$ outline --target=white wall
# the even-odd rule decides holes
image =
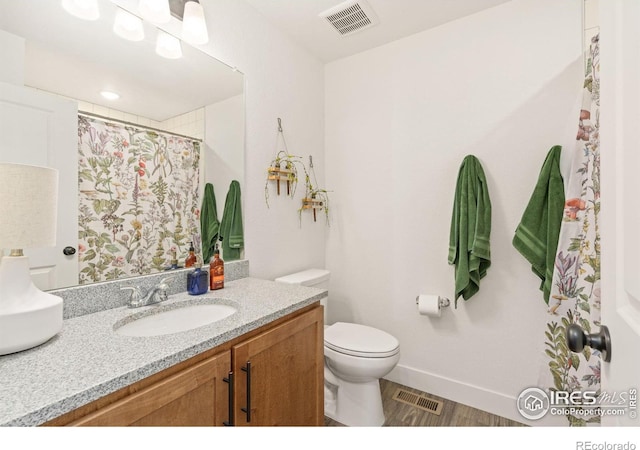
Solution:
[[[276,195],[271,189],[270,208],[265,205],[264,192],[267,166],[275,153],[277,118],[281,117],[289,151],[306,159],[311,153],[320,184],[324,179],[324,76],[323,65],[272,25],[254,9],[242,1],[232,0],[202,0],[210,36],[207,51],[245,74],[246,122],[245,182],[242,186],[243,213],[245,236],[245,257],[250,260],[250,271],[252,276],[271,279],[284,274],[310,267],[325,267],[325,222],[304,221],[300,227],[297,213],[304,189],[301,183],[294,199]],[[217,198],[225,194],[216,192]]]
[[[204,116],[205,118],[206,136],[203,153],[204,161],[204,172],[208,181],[213,184],[216,197],[216,201],[219,218],[221,219],[225,204],[226,197],[231,181],[236,180],[244,185],[245,160],[244,155],[244,95],[238,95],[206,107]]]
[[[577,125],[577,106],[581,85],[581,0],[516,0],[325,66],[326,175],[328,188],[334,191],[332,198],[335,223],[328,233],[327,266],[331,271],[329,321],[352,320],[388,331],[401,341],[401,363],[388,379],[520,421],[514,398],[525,388],[537,384],[546,314],[539,282],[522,256],[511,245],[513,234],[532,192],[546,154],[555,143],[571,148]],[[456,177],[461,162],[466,154],[475,154],[484,166],[493,207],[491,243],[492,264],[478,294],[435,319],[418,315],[414,298],[420,293],[436,293],[453,299],[453,267],[447,264],[448,241]]]
[[[24,81],[25,39],[4,31],[0,29],[0,61],[4,62],[0,66],[0,81],[22,86]]]

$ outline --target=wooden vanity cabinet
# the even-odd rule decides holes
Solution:
[[[226,351],[198,363],[119,400],[90,414],[70,423],[69,426],[214,426],[228,419],[228,384],[223,381],[227,374],[232,352]]]
[[[323,306],[316,305],[291,314],[216,348],[199,355],[51,421],[44,425],[95,426],[221,426],[225,425],[268,426],[320,425],[324,424],[323,383]]]
[[[324,400],[323,311],[321,306],[298,317],[264,332],[233,347],[232,353],[235,399],[235,426],[307,426],[324,424]]]

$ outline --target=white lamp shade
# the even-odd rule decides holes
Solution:
[[[50,168],[6,163],[0,163],[0,249],[18,249],[44,247],[56,246],[58,183],[58,171]]]
[[[86,20],[96,20],[100,17],[99,11],[98,4],[97,0],[62,0],[62,5],[65,10],[76,17]]]
[[[116,12],[113,28],[114,33],[123,38],[132,41],[140,41],[144,39],[144,29],[142,20],[138,17],[120,8],[118,8]]]
[[[169,59],[176,59],[182,56],[181,44],[178,38],[167,33],[161,30],[158,30],[156,45],[156,53],[159,55]]]
[[[143,18],[152,22],[160,24],[169,22],[171,16],[170,9],[169,0],[140,0],[138,7],[139,11]]]
[[[194,1],[188,1],[185,3],[184,10],[182,32],[182,38],[187,42],[196,45],[202,45],[208,42],[208,35],[204,13],[202,5]]]

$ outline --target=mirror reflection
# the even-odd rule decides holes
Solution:
[[[60,197],[58,217],[58,247],[35,252],[40,265],[33,279],[44,290],[161,271],[174,266],[183,266],[192,242],[199,251],[199,216],[205,181],[214,184],[219,214],[223,212],[224,198],[232,180],[244,182],[244,107],[242,74],[184,42],[179,42],[183,57],[171,59],[160,56],[155,50],[159,27],[143,21],[144,40],[127,41],[113,33],[114,18],[124,8],[135,8],[130,1],[99,1],[100,17],[94,21],[81,20],[67,13],[58,2],[23,0],[19,2],[4,2],[0,7],[0,42],[20,79],[0,73],[3,136],[30,128],[29,140],[26,131],[0,145],[0,161],[56,166],[60,171]],[[179,37],[180,19],[173,17],[163,29]],[[57,132],[32,133],[54,122]],[[119,97],[111,101],[100,94],[106,90]],[[23,58],[14,56],[23,44]],[[20,104],[20,114],[16,114],[16,102]],[[40,117],[44,108],[49,116]]]

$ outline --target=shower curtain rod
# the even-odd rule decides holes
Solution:
[[[198,138],[197,138],[172,132],[144,125],[137,124],[132,122],[124,121],[126,120],[117,119],[97,114],[79,110],[78,113],[80,115],[86,116],[112,122],[117,122],[122,124],[144,129],[163,133],[178,137],[196,141],[202,144],[203,140]]]

